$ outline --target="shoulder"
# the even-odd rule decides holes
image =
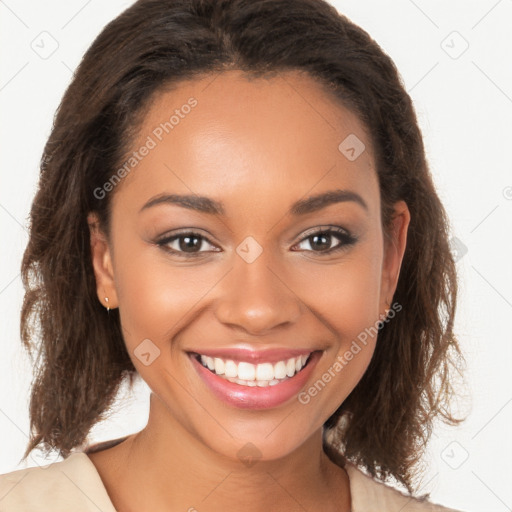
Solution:
[[[455,510],[438,505],[425,500],[421,500],[404,494],[399,491],[376,480],[365,474],[353,464],[347,463],[345,467],[350,481],[350,487],[352,498],[352,512],[394,512],[398,510],[402,512],[460,512]]]
[[[93,510],[101,510],[105,512],[115,512],[101,479],[89,457],[85,453],[75,452],[62,461],[44,466],[39,466],[22,469],[0,475],[0,511],[5,512],[61,512],[72,510],[76,512],[89,512]]]

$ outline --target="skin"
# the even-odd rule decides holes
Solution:
[[[322,450],[322,425],[359,382],[373,354],[376,338],[369,338],[367,344],[321,392],[304,405],[295,398],[276,408],[246,411],[219,401],[202,382],[185,351],[245,345],[254,349],[281,347],[324,351],[305,389],[322,377],[359,334],[383,317],[394,293],[405,248],[410,215],[405,202],[396,203],[391,240],[384,239],[380,214],[380,194],[370,140],[357,117],[333,99],[311,76],[289,71],[272,78],[247,79],[239,70],[180,83],[174,90],[159,94],[149,108],[132,150],[139,148],[156,127],[193,96],[199,102],[115,188],[112,209],[112,235],[109,241],[98,227],[94,213],[89,214],[93,263],[100,303],[119,310],[127,350],[136,368],[151,390],[148,426],[117,446],[91,455],[117,511],[163,510],[232,511],[305,510],[350,511],[350,489],[346,471],[329,460]],[[224,202],[225,216],[216,216],[169,204],[161,204],[139,211],[150,198],[162,193],[203,195]],[[297,200],[335,189],[353,190],[366,201],[367,210],[355,201],[339,202],[303,216],[288,215],[289,207]],[[200,257],[172,255],[154,241],[183,228],[193,228],[203,236]],[[329,255],[315,246],[310,234],[326,226],[346,229],[358,240]],[[355,161],[348,160],[337,147],[350,134],[355,134],[367,147]],[[251,235],[264,251],[250,264],[238,255],[235,248]],[[145,338],[159,348],[161,354],[146,367],[133,352]],[[259,459],[249,467],[236,455],[249,441],[257,448]],[[344,242],[333,235],[326,247],[338,246]],[[167,245],[180,251],[179,239]]]

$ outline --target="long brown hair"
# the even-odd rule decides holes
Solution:
[[[117,310],[107,313],[97,298],[91,258],[87,213],[95,210],[108,236],[112,192],[100,200],[94,192],[112,177],[133,140],[149,101],[163,88],[179,81],[236,68],[258,77],[293,69],[307,72],[330,91],[332,98],[356,113],[370,133],[379,181],[384,233],[389,233],[392,204],[403,198],[411,213],[407,244],[394,301],[403,307],[393,320],[381,325],[376,351],[362,380],[324,426],[324,449],[335,461],[337,452],[382,480],[393,477],[411,489],[414,472],[436,416],[455,423],[447,405],[452,392],[451,366],[462,359],[453,331],[457,288],[455,263],[450,250],[448,219],[434,187],[413,105],[393,62],[369,35],[322,0],[140,0],[107,25],[87,51],[59,107],[41,163],[39,187],[30,212],[30,236],[20,269],[26,291],[21,314],[21,337],[32,358],[37,355],[30,405],[31,436],[23,460],[38,445],[67,457],[71,449],[83,443],[94,424],[105,418],[125,377],[132,382],[136,371],[125,348]]]

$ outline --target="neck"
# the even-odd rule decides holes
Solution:
[[[115,491],[110,493],[116,509],[123,512],[134,512],[140,510],[182,510],[192,512],[211,510],[257,512],[276,510],[302,511],[307,510],[350,511],[350,494],[348,478],[344,470],[329,460],[322,448],[322,431],[317,431],[300,447],[286,456],[276,460],[266,460],[256,447],[248,443],[233,457],[221,456],[184,428],[169,412],[157,396],[151,393],[149,422],[142,431],[130,437],[113,450],[119,448],[116,457]],[[141,482],[145,482],[142,487],[151,491],[140,493]]]

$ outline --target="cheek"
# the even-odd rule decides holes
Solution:
[[[344,310],[339,308],[337,318],[333,318],[333,324],[338,336],[338,342],[328,350],[322,364],[318,366],[315,377],[297,396],[299,404],[306,407],[312,417],[317,417],[322,424],[337,410],[355,388],[363,376],[372,358],[375,349],[376,333],[369,324],[370,313],[364,310],[368,304],[362,296],[360,300],[346,301]]]
[[[334,412],[357,384],[366,370],[373,354],[378,332],[381,273],[381,255],[376,244],[356,251],[338,264],[310,271],[303,282],[304,296],[312,297],[307,304],[314,313],[321,318],[324,324],[328,324],[332,333],[336,336],[336,342],[332,344],[318,373],[318,380],[298,398],[301,403],[315,402],[319,410]],[[327,386],[331,392],[320,393]]]
[[[332,330],[338,334],[338,340],[344,346],[366,329],[376,324],[379,318],[381,279],[381,255],[378,244],[367,244],[353,251],[334,265],[311,265],[309,271],[305,273],[299,286],[302,290],[301,297],[308,306],[315,311],[324,322],[329,324]]]
[[[141,338],[148,338],[158,345],[162,345],[184,325],[194,313],[198,303],[208,290],[212,288],[218,280],[217,274],[206,266],[186,266],[168,262],[163,254],[158,254],[158,249],[152,248],[133,253],[133,256],[120,259],[117,263],[120,270],[116,275],[116,284],[118,291],[119,306],[123,327],[127,335],[126,339],[128,344],[139,343]]]

